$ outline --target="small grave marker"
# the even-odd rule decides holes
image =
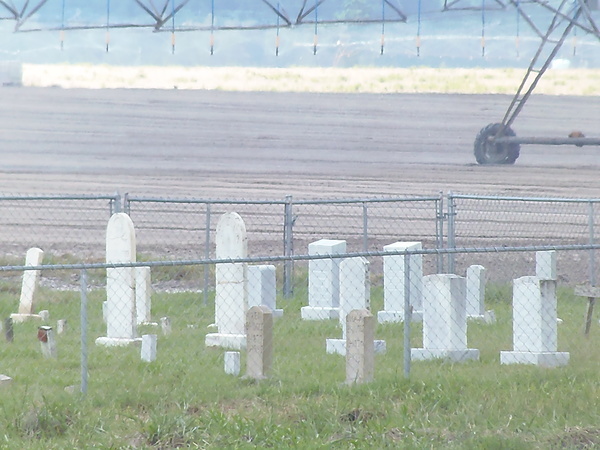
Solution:
[[[39,326],[37,337],[41,344],[42,354],[47,358],[57,358],[57,352],[55,336],[52,327],[48,326]]]
[[[157,335],[154,334],[142,335],[141,354],[141,359],[146,362],[152,362],[156,360],[157,352]]]
[[[352,310],[347,316],[346,349],[346,384],[358,384],[372,381],[374,376],[374,357],[375,349],[374,342],[375,318],[367,309]]]
[[[273,315],[269,308],[263,305],[258,306],[254,306],[248,310],[247,317],[247,370],[246,375],[248,378],[263,379],[267,377],[271,367],[273,351]]]
[[[236,351],[229,351],[224,353],[224,369],[226,374],[237,376],[240,374],[240,352]]]

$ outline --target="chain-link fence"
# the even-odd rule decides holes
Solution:
[[[91,385],[110,378],[113,367],[132,363],[132,357],[147,362],[162,361],[161,370],[168,370],[172,357],[182,358],[180,347],[193,357],[217,352],[222,356],[211,360],[212,370],[255,378],[276,377],[289,380],[289,368],[309,367],[313,360],[345,355],[345,366],[334,376],[351,384],[368,381],[394,373],[410,374],[428,361],[469,362],[489,366],[524,364],[546,367],[600,367],[600,355],[593,344],[600,331],[593,309],[595,297],[600,294],[594,286],[580,286],[560,276],[570,253],[598,250],[598,246],[564,246],[481,248],[454,250],[420,249],[412,243],[408,246],[386,246],[385,251],[244,258],[230,258],[188,261],[157,261],[135,262],[135,253],[127,240],[126,226],[121,224],[115,239],[125,241],[106,245],[112,263],[41,265],[41,249],[30,249],[26,266],[1,266],[2,278],[0,289],[4,336],[10,344],[3,351],[3,369],[11,378],[36,365],[41,357],[58,358],[64,362],[54,376],[84,391]],[[439,274],[428,269],[440,254],[452,253],[473,262],[479,254],[499,261],[487,267],[472,263],[463,274]],[[284,265],[289,261],[296,262],[293,297],[282,296]],[[209,273],[216,289],[209,292],[207,304],[196,287],[203,273]],[[178,289],[163,289],[159,280],[182,276],[186,277]],[[514,258],[532,261],[524,270],[511,263]],[[496,270],[511,278],[511,282],[497,282]],[[585,260],[578,266],[582,272],[589,273]],[[334,240],[326,240],[319,245],[336,245]],[[224,240],[216,244],[230,246],[231,239]],[[181,361],[171,363],[181,371]],[[90,377],[88,365],[96,367]],[[429,376],[420,369],[417,376]]]
[[[119,194],[99,196],[0,196],[0,239],[6,263],[17,264],[30,247],[39,247],[45,251],[45,262],[104,261],[106,223],[113,212],[125,210],[135,223],[138,260],[187,260],[208,259],[214,254],[217,221],[227,211],[237,211],[244,220],[248,236],[248,255],[265,256],[305,254],[310,243],[322,239],[344,239],[347,251],[378,251],[391,242],[421,242],[424,249],[482,247],[594,244],[600,212],[599,199],[522,198],[451,194],[433,196],[351,199],[301,200],[288,196],[279,200],[254,200],[174,199],[137,197],[125,194],[122,208]],[[560,276],[573,282],[596,281],[594,251],[583,250],[562,255],[560,259],[573,258],[561,265],[568,268]],[[464,273],[472,262],[453,252],[423,261],[429,272]],[[293,261],[284,266],[284,292],[290,296],[293,289]],[[510,262],[522,271],[531,264],[531,256],[520,255]],[[474,262],[486,266],[496,266],[499,260],[480,253]],[[206,271],[197,287],[205,292],[211,289],[212,282]],[[510,275],[498,269],[492,275],[496,281],[510,281]],[[587,260],[587,272],[580,270],[580,262]],[[173,280],[165,280],[165,284],[173,284]]]
[[[596,224],[600,223],[600,199],[533,198],[465,195],[449,193],[447,197],[447,248],[457,248],[487,246],[509,247],[543,245],[593,245],[596,239]],[[590,250],[577,252],[570,252],[560,256],[564,270],[560,275],[573,282],[596,281],[595,251]],[[460,255],[450,254],[447,267],[449,272],[463,272],[470,263]],[[511,264],[522,270],[531,262],[531,257],[523,256],[512,259]],[[495,264],[487,256],[481,255],[477,259],[482,265]],[[509,281],[511,277],[505,276],[500,280]],[[581,270],[583,260],[588,268]],[[499,271],[497,276],[503,275]]]
[[[98,259],[102,260],[104,256],[106,222],[113,213],[120,211],[122,199],[118,193],[111,195],[88,195],[0,196],[0,246],[3,252],[0,257],[12,259],[12,262],[21,261],[26,251],[32,247],[41,247],[46,251],[46,257],[54,260],[87,261]]]

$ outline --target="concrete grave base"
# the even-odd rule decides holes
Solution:
[[[404,321],[404,315],[403,311],[379,311],[377,314],[377,319],[379,323],[400,323]],[[411,315],[411,322],[422,322],[423,318],[423,311],[413,311]]]
[[[471,321],[482,322],[486,324],[492,324],[496,323],[496,318],[495,311],[493,310],[486,310],[484,314],[482,315],[467,315],[467,320]]]
[[[43,320],[43,317],[39,314],[22,314],[14,313],[16,314],[11,314],[10,317],[13,321],[15,323],[22,323],[32,319],[39,320]]]
[[[333,307],[316,307],[306,306],[301,308],[301,318],[305,320],[316,320],[339,319],[339,308]]]
[[[346,355],[346,339],[326,339],[326,352],[329,354],[333,354]],[[382,340],[374,340],[374,350],[376,354],[384,354],[386,351],[386,341]]]
[[[95,340],[96,345],[99,345],[109,347],[121,346],[136,345],[141,345],[142,339],[140,338],[131,338],[133,339],[125,338],[118,338],[100,337]]]
[[[234,350],[240,350],[246,347],[246,334],[232,334],[216,333],[212,333],[205,336],[205,345],[208,347],[219,347],[226,348]]]
[[[527,364],[536,365],[542,367],[557,367],[567,365],[570,358],[569,352],[530,352],[508,351],[501,351],[500,356],[500,360],[501,364]]]
[[[438,349],[413,348],[411,350],[411,359],[421,361],[435,359],[444,359],[453,362],[463,362],[471,360],[479,360],[479,349],[473,349],[458,350]]]

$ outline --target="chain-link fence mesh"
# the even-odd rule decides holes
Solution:
[[[544,245],[579,245],[594,244],[596,233],[595,228],[600,221],[600,199],[569,199],[501,197],[449,194],[447,201],[448,230],[447,247],[452,248],[461,248],[487,246],[508,247]],[[509,263],[499,263],[499,258],[481,254],[474,258],[466,258],[460,255],[449,255],[447,268],[449,272],[463,273],[474,260],[479,264],[498,267],[491,275],[495,280],[510,281],[514,275],[508,268],[523,272],[532,265],[532,257],[525,254],[511,258]],[[580,282],[588,280],[594,283],[598,276],[593,251],[574,251],[559,255],[562,270],[559,275],[567,281]]]
[[[481,254],[498,259],[504,275],[513,277],[509,282],[498,281],[492,276],[497,267],[472,264],[464,274],[439,274],[428,269],[427,259],[436,259],[440,251],[423,249],[414,244],[386,246],[386,251],[305,255],[214,260],[135,262],[135,257],[121,249],[122,260],[104,264],[38,266],[41,252],[33,248],[29,253],[27,266],[3,266],[0,289],[3,332],[7,347],[3,351],[4,370],[10,376],[44,357],[61,359],[64,369],[54,375],[82,390],[109,376],[118,359],[127,354],[126,361],[170,361],[173,346],[188,349],[190,355],[219,352],[218,371],[255,378],[284,377],[288,366],[310,365],[315,355],[330,355],[339,371],[329,375],[351,384],[372,381],[381,373],[412,374],[412,369],[430,361],[468,362],[491,365],[527,364],[548,367],[579,365],[599,367],[600,355],[592,345],[600,330],[593,308],[594,286],[581,287],[560,276],[564,254],[599,249],[595,247],[478,248],[457,250],[457,255],[468,259]],[[283,298],[283,266],[291,258],[296,262],[294,297]],[[208,293],[208,303],[195,287],[206,268],[216,288]],[[164,289],[159,281],[184,274],[187,279],[176,289]],[[524,272],[510,263],[514,258],[533,261]],[[337,245],[327,240],[319,245]]]
[[[57,262],[65,258],[71,261],[102,259],[104,254],[106,224],[112,213],[120,210],[121,200],[119,194],[114,195],[72,196],[0,196],[0,245],[2,249],[2,258],[10,258],[12,262],[21,261],[26,251],[32,247],[39,247],[44,249],[47,258],[53,258]]]
[[[305,253],[309,243],[322,238],[336,239],[342,237],[354,251],[376,250],[388,242],[399,239],[408,240],[416,239],[424,241],[431,247],[441,248],[441,196],[408,198],[305,200],[295,200],[290,196],[280,200],[266,200],[262,201],[147,198],[126,195],[124,209],[132,218],[135,223],[138,242],[138,251],[155,259],[191,259],[210,256],[214,250],[216,225],[220,216],[229,211],[235,211],[244,218],[248,235],[248,252],[252,255],[285,255]]]

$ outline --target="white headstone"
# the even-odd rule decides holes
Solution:
[[[557,313],[556,280],[542,280],[537,277],[526,276],[513,280],[513,351],[501,351],[501,364],[532,364],[547,367],[553,367],[565,365],[569,362],[569,352],[557,352]]]
[[[153,334],[152,334],[142,336],[141,353],[141,359],[146,362],[152,362],[156,360],[157,352],[157,335]]]
[[[19,305],[18,314],[12,314],[11,317],[15,323],[22,322],[31,318],[40,318],[39,314],[35,314],[35,299],[38,288],[40,274],[40,270],[27,270],[23,272],[22,283]],[[26,255],[25,266],[41,266],[44,253],[40,248],[32,248],[27,251]]]
[[[340,265],[340,298],[339,321],[342,328],[342,339],[326,339],[326,349],[327,353],[346,354],[346,339],[347,335],[346,324],[347,315],[354,310],[370,310],[370,281],[369,262],[366,258],[360,257],[356,257],[343,260]],[[375,341],[375,352],[380,353],[385,352],[386,346],[385,341]]]
[[[226,374],[238,376],[240,373],[241,368],[240,361],[240,352],[236,351],[227,351],[224,355],[224,369]]]
[[[413,308],[412,315],[412,322],[418,322],[422,320],[423,303],[422,296],[423,283],[422,254],[409,255],[410,285],[405,286],[405,255],[392,255],[383,257],[384,270],[384,309],[378,312],[378,323],[396,322],[400,322],[404,321],[404,314],[405,292],[409,289],[410,304]],[[418,251],[422,249],[421,242],[397,242],[383,247],[384,251],[389,252],[414,251]]]
[[[134,268],[126,267],[107,268],[106,292],[107,296],[106,312],[107,336],[98,338],[95,342],[100,345],[126,345],[140,340],[137,335],[135,281],[135,273]],[[108,223],[106,233],[106,264],[131,263],[136,261],[136,243],[134,226],[129,216],[124,213],[117,213],[112,215]]]
[[[222,263],[216,265],[215,322],[218,332],[206,335],[205,342],[206,346],[219,346],[236,350],[245,347],[246,339],[245,323],[248,306],[247,299],[247,263]],[[235,212],[223,214],[218,222],[216,232],[216,259],[238,259],[247,257],[247,236],[246,229],[243,219]]]
[[[136,300],[135,304],[136,312],[136,321],[137,325],[151,322],[151,295],[152,291],[151,284],[151,267],[135,267],[135,290]]]
[[[307,320],[316,320],[337,319],[339,315],[339,269],[342,258],[327,258],[325,259],[315,259],[309,261],[308,289],[309,305],[301,308],[301,318]],[[309,244],[308,249],[309,255],[331,255],[342,254],[346,252],[346,241],[342,240],[335,240],[323,239]]]
[[[557,255],[555,250],[548,251],[540,251],[536,252],[536,276],[541,280],[557,280]]]
[[[268,307],[273,313],[273,317],[281,317],[284,310],[276,308],[276,269],[274,265],[250,265],[248,268],[248,282],[247,286],[248,296],[248,307],[263,305]]]
[[[468,318],[483,319],[485,318],[485,303],[486,269],[480,265],[472,265],[467,268],[466,275],[466,312]]]
[[[423,277],[423,348],[411,348],[411,357],[416,360],[425,360],[439,358],[445,359],[455,362],[460,362],[468,360],[479,359],[479,350],[467,348],[467,323],[466,310],[465,279],[456,275],[448,274],[437,274]]]

